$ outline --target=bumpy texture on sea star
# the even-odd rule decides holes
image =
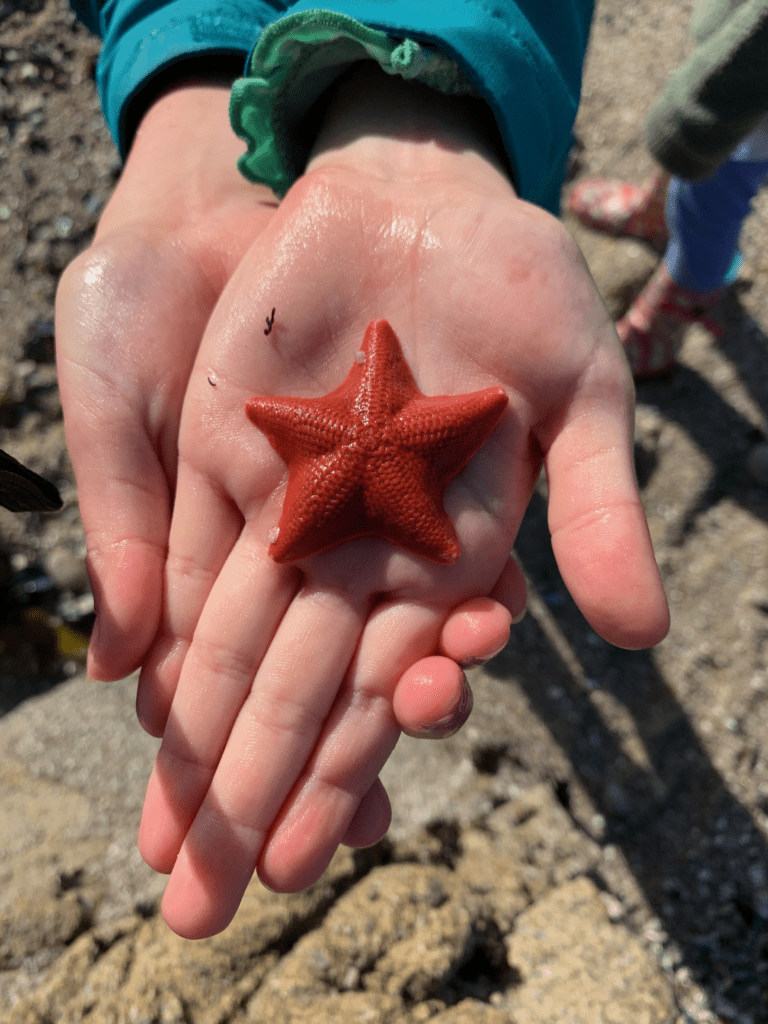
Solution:
[[[459,557],[460,549],[452,522],[443,507],[442,496],[447,483],[459,473],[497,425],[509,399],[502,388],[496,387],[466,395],[427,397],[420,392],[404,358],[397,337],[386,319],[369,323],[360,352],[345,381],[331,393],[317,398],[254,397],[246,405],[246,413],[289,467],[289,479],[276,539],[268,552],[277,563],[292,562],[363,535],[382,538],[437,563],[450,564]]]

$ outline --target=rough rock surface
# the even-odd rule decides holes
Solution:
[[[170,933],[156,912],[163,884],[141,861],[134,847],[138,816],[156,744],[135,724],[132,681],[102,686],[85,680],[79,669],[90,607],[83,572],[83,537],[63,434],[53,358],[53,295],[61,267],[87,243],[120,168],[100,114],[91,78],[99,44],[75,24],[63,0],[0,0],[0,446],[56,482],[66,501],[58,517],[0,514],[0,936],[0,1018],[4,1024],[273,1021],[474,1024],[687,1024],[768,1023],[768,484],[758,445],[768,437],[768,201],[761,195],[745,231],[742,277],[727,301],[727,333],[719,344],[698,326],[684,332],[680,367],[671,378],[638,388],[636,462],[650,527],[674,615],[670,637],[650,653],[611,649],[587,627],[563,587],[548,543],[545,487],[535,494],[516,547],[529,581],[529,612],[500,656],[472,677],[476,711],[460,735],[440,744],[403,740],[383,775],[396,812],[389,838],[370,852],[341,851],[322,881],[305,894],[277,897],[254,882],[231,928],[216,938],[190,944]],[[575,146],[572,175],[608,174],[640,181],[652,166],[643,143],[643,120],[667,74],[686,52],[690,0],[598,0]],[[655,266],[656,256],[638,244],[592,234],[567,220],[613,315],[619,316]]]
[[[673,1018],[674,1005],[669,986],[648,952],[619,925],[613,925],[595,886],[588,878],[581,877],[556,889],[520,915],[507,941],[509,963],[520,972],[522,984],[509,995],[509,1007],[516,1024],[537,1024],[567,1020],[576,1024],[648,1024]]]
[[[0,904],[0,992],[7,1024],[76,1024],[81,1021],[305,1022],[362,1021],[555,1021],[558,1006],[572,1008],[574,1024],[583,1006],[598,1020],[659,1024],[674,1020],[674,990],[647,945],[622,924],[612,923],[603,901],[608,891],[600,845],[578,828],[547,783],[527,787],[464,828],[436,822],[365,852],[340,851],[322,880],[304,894],[280,897],[254,881],[233,924],[219,937],[192,943],[171,934],[156,911],[163,884],[136,856],[132,833],[155,743],[133,725],[132,690],[127,684],[98,685],[78,676],[0,722],[0,769],[3,778],[2,897]],[[615,981],[602,984],[606,963]],[[109,728],[99,741],[100,723]]]

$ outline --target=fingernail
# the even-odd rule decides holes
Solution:
[[[444,739],[458,731],[464,724],[472,711],[474,700],[472,692],[466,677],[462,675],[462,684],[460,697],[454,710],[444,718],[432,723],[419,730],[407,731],[408,735],[426,739]]]
[[[513,617],[511,624],[516,625],[520,623],[525,617],[527,613],[527,607],[524,605],[522,609],[518,614],[518,615]]]
[[[504,642],[499,645],[498,648],[483,656],[468,658],[461,662],[461,667],[464,669],[470,668],[482,665],[496,657],[506,646],[509,640],[505,638]]]

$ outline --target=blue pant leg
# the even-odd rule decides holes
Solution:
[[[690,182],[677,178],[671,180],[667,197],[666,216],[670,237],[664,261],[670,275],[680,286],[697,291],[707,291],[729,283],[736,278],[741,261],[738,244],[743,222],[751,211],[751,201],[768,177],[768,161],[746,162],[729,160],[707,179],[700,182]]]

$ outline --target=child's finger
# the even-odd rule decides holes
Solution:
[[[458,664],[449,658],[435,656],[422,659],[406,671],[397,684],[393,699],[393,711],[401,729],[409,735],[426,739],[443,739],[459,730],[471,713],[473,701],[471,690],[464,674]]]
[[[164,603],[160,627],[141,672],[137,693],[137,713],[143,728],[153,736],[162,736],[185,659],[198,621],[218,574],[235,544],[242,528],[242,517],[229,499],[202,474],[184,462],[180,467],[175,512],[171,528],[164,584]]]
[[[130,414],[124,419],[114,418],[110,431],[100,431],[99,442],[87,445],[88,457],[81,460],[80,439],[69,441],[69,447],[78,482],[79,503],[86,536],[88,573],[94,597],[96,619],[89,644],[87,670],[90,677],[102,680],[122,679],[137,668],[153,638],[161,612],[163,566],[170,515],[168,487],[164,474],[146,434],[135,423]],[[119,469],[112,448],[118,448],[131,451]],[[78,431],[70,415],[68,434],[72,438]]]
[[[141,245],[126,244],[118,250],[102,245],[84,253],[64,273],[57,294],[56,324],[58,369],[69,449],[78,482],[78,494],[88,547],[88,567],[96,603],[97,619],[89,650],[88,668],[91,675],[105,680],[123,677],[139,665],[157,629],[161,605],[163,567],[170,520],[171,491],[176,470],[165,459],[171,449],[175,453],[177,428],[186,381],[208,311],[203,301],[183,301],[178,317],[167,311],[184,290],[169,282],[160,311],[150,297],[163,291],[163,277],[153,263],[158,257]],[[165,372],[163,357],[179,331],[185,342],[176,348],[172,366]]]
[[[505,564],[501,573],[489,596],[508,610],[512,619],[512,624],[518,623],[525,614],[527,595],[527,585],[521,568],[513,552]]]
[[[267,685],[256,686],[255,677],[294,596],[293,577],[269,559],[261,544],[243,533],[209,593],[187,650],[148,790],[140,834],[142,855],[156,870],[169,871],[188,830],[207,793],[236,722],[247,701],[266,701],[271,694]],[[296,629],[304,628],[301,612],[306,606],[300,602],[290,618]],[[354,630],[352,639],[341,641],[347,665],[357,639]],[[310,679],[307,702],[314,700],[311,672],[303,674]],[[275,685],[279,687],[283,679],[278,668]],[[290,760],[286,760],[282,770],[292,771]],[[264,670],[269,679],[272,656]],[[292,696],[288,688],[287,707]],[[326,703],[331,704],[335,689]]]
[[[604,638],[621,647],[636,649],[654,645],[666,635],[669,623],[668,609],[634,475],[630,406],[626,395],[610,403],[605,393],[592,397],[587,391],[587,397],[576,400],[563,427],[546,456],[549,491],[549,519],[553,548],[564,582],[590,624]]]
[[[486,662],[500,652],[509,640],[510,626],[520,621],[525,612],[527,583],[515,558],[511,555],[489,596],[472,598],[455,607],[445,621],[440,638],[440,653],[465,668]]]

